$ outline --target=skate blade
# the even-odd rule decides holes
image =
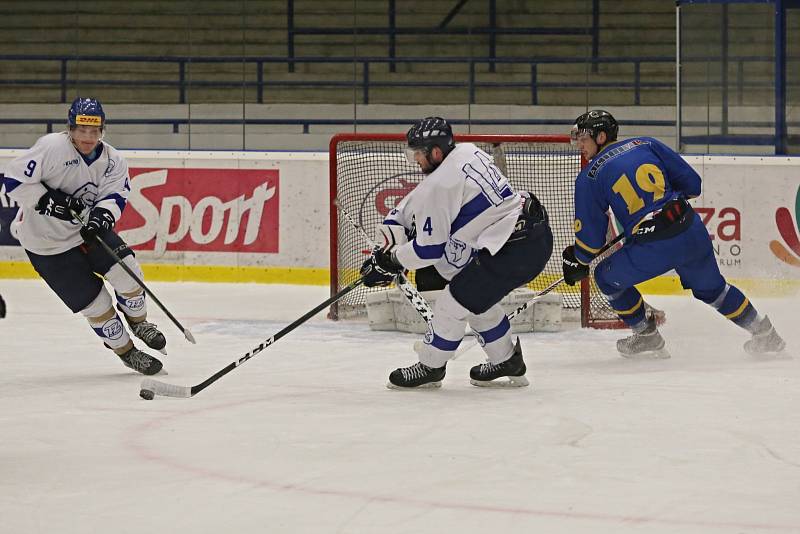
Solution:
[[[646,360],[669,359],[671,358],[671,354],[667,351],[666,347],[658,350],[652,351],[645,351],[640,353],[632,354],[618,353],[624,358],[634,360]]]
[[[390,382],[387,382],[386,387],[393,390],[412,390],[433,389],[440,388],[442,383],[439,381],[435,381],[418,386],[410,387],[399,386],[394,384]]]
[[[166,347],[162,347],[161,349],[157,349],[158,351],[164,355],[167,355],[167,352]]]
[[[509,380],[504,380],[501,378],[489,381],[482,381],[473,379],[469,379],[471,384],[478,387],[497,388],[503,388],[524,387],[529,386],[529,381],[524,375],[522,376],[514,376],[504,377]]]

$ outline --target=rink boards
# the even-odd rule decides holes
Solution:
[[[329,205],[328,154],[312,152],[122,151],[129,163],[132,180],[128,206],[118,228],[144,265],[146,276],[153,280],[327,284],[329,279]],[[752,290],[764,294],[782,295],[800,288],[800,157],[685,156],[688,162],[703,176],[703,195],[692,201],[711,235],[723,275]],[[35,276],[21,247],[9,232],[9,224],[18,208],[0,187],[0,278],[26,278]],[[646,292],[667,294],[682,291],[676,277],[665,275],[643,287]],[[0,173],[9,160],[22,152],[18,150],[0,150]]]

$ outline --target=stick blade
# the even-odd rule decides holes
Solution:
[[[144,378],[140,389],[152,391],[156,395],[180,398],[189,398],[192,396],[191,387],[174,385],[150,378]]]
[[[183,332],[185,336],[185,338],[191,343],[196,345],[196,341],[193,335],[188,329],[184,329]]]

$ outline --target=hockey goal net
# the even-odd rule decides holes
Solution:
[[[332,295],[358,278],[360,267],[369,252],[369,247],[360,232],[344,217],[338,213],[333,201],[337,198],[340,203],[372,239],[375,228],[393,207],[425,177],[418,168],[407,161],[403,152],[407,142],[403,134],[336,134],[330,141],[330,255]],[[545,269],[528,287],[538,292],[562,277],[561,250],[574,242],[574,181],[582,165],[580,154],[570,144],[568,135],[455,135],[456,142],[472,142],[493,157],[495,163],[504,173],[517,191],[525,190],[534,193],[547,209],[554,236],[553,254]],[[592,276],[578,286],[572,287],[562,284],[555,290],[561,293],[566,320],[579,318],[583,327],[614,328],[622,325],[594,283]],[[335,319],[366,315],[365,296],[370,289],[359,287],[331,306],[330,317]]]

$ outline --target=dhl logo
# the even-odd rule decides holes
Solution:
[[[102,119],[100,116],[88,115],[76,115],[76,124],[80,125],[95,126],[102,126]]]

